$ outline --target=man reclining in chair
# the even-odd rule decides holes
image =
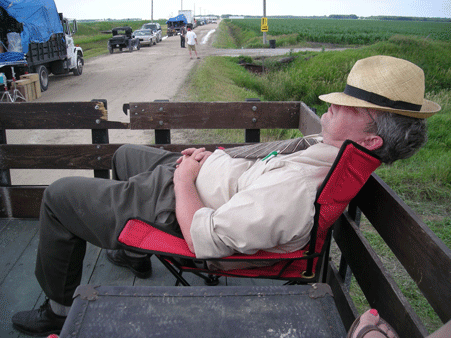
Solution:
[[[274,150],[273,143],[259,145],[246,151],[228,150],[217,150],[213,153],[200,149],[188,149],[179,154],[144,146],[122,146],[113,157],[113,180],[72,177],[58,180],[47,188],[42,203],[40,219],[41,227],[35,274],[48,299],[39,309],[16,313],[12,319],[15,328],[31,335],[46,335],[61,330],[75,291],[80,282],[87,241],[108,250],[108,258],[116,264],[129,267],[138,277],[149,277],[151,269],[149,257],[134,257],[121,250],[117,240],[118,235],[128,220],[134,218],[142,219],[165,231],[185,238],[191,251],[199,258],[215,258],[228,256],[236,252],[252,254],[261,249],[276,252],[290,252],[303,248],[308,242],[313,220],[316,191],[328,172],[343,142],[349,139],[374,152],[385,163],[412,156],[427,140],[425,119],[441,109],[436,103],[424,99],[424,74],[420,68],[407,61],[387,56],[375,56],[358,61],[350,72],[345,92],[319,96],[322,100],[332,104],[329,109],[321,118],[322,134],[295,140],[295,147],[282,142],[277,149],[277,156],[265,157]]]

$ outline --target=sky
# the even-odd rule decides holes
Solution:
[[[194,11],[195,15],[222,14],[263,16],[263,0],[228,0],[222,1],[212,0],[55,0],[58,11],[63,13],[66,17],[79,20],[86,19],[117,19],[134,18],[151,19],[153,13],[153,19],[167,19],[178,14],[179,9]],[[381,15],[392,16],[434,17],[451,18],[451,0],[266,0],[266,15],[322,16],[334,14],[353,14],[364,17]]]

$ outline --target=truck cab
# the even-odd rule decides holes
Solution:
[[[74,41],[73,36],[78,30],[78,25],[76,19],[70,20],[66,18],[62,17],[61,12],[60,14],[63,28],[66,38],[67,51],[69,63],[69,68],[73,70],[74,75],[81,75],[82,73],[84,63],[83,56],[83,51],[81,47],[75,45]]]

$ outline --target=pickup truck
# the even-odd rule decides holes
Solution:
[[[82,102],[26,103],[0,103],[0,251],[2,258],[0,265],[0,287],[2,294],[0,305],[0,337],[11,333],[11,315],[18,311],[28,310],[41,303],[42,292],[36,280],[30,276],[34,268],[37,244],[39,240],[39,208],[45,186],[40,182],[31,183],[34,171],[61,170],[70,175],[74,169],[91,171],[91,176],[107,179],[111,177],[111,159],[114,152],[121,144],[109,144],[109,131],[125,133],[137,130],[153,130],[155,138],[146,142],[147,146],[176,151],[201,144],[172,143],[171,130],[184,129],[191,130],[242,129],[244,142],[236,144],[219,142],[203,144],[207,150],[259,142],[261,129],[298,129],[305,135],[317,133],[320,128],[319,117],[302,102],[130,102],[124,104],[123,111],[129,115],[130,122],[109,121],[105,99]],[[339,312],[339,322],[331,323],[330,330],[339,325],[346,332],[358,314],[352,293],[361,290],[360,300],[377,309],[402,338],[420,338],[428,335],[427,323],[420,319],[419,311],[412,306],[395,280],[401,268],[406,270],[406,277],[418,290],[418,296],[426,300],[429,313],[434,314],[439,322],[445,323],[451,320],[451,251],[381,178],[374,173],[333,227],[333,254],[323,265],[327,277],[321,282],[328,285],[328,294],[333,296],[333,308],[324,308],[326,312]],[[277,280],[252,280],[229,277],[220,280],[221,288],[207,287],[195,275],[190,281],[193,289],[178,291],[181,287],[169,286],[175,280],[153,256],[154,275],[146,280],[137,280],[128,270],[118,268],[108,263],[104,250],[88,245],[84,263],[83,284],[90,286],[91,293],[81,295],[90,303],[101,294],[95,289],[98,284],[119,286],[125,295],[147,294],[146,303],[156,297],[155,290],[161,290],[163,304],[170,306],[173,293],[184,299],[191,296],[199,299],[215,295],[220,298],[229,292],[241,305],[251,287],[257,294],[253,299],[258,299],[277,284]],[[63,134],[76,130],[91,131],[92,143],[66,144],[7,143],[7,134],[20,129],[32,133],[36,130],[59,130]],[[114,331],[99,337],[126,337],[138,336],[134,330],[144,322],[127,317],[121,319],[108,317],[108,329]],[[399,269],[394,273],[389,272],[377,252],[384,245],[399,261]],[[282,309],[269,314],[266,319],[277,336],[298,336],[295,331],[283,331],[283,319],[278,323],[276,317]],[[380,236],[380,244],[372,246],[365,237],[362,227],[371,227],[372,233]],[[213,336],[227,317],[219,316],[209,332],[205,331],[204,336]],[[186,328],[186,322],[195,326],[198,320],[184,311],[185,322],[175,322],[179,327]],[[296,305],[286,311],[302,310],[300,316],[305,317],[314,314]],[[25,182],[14,182],[17,169],[24,171]],[[151,331],[164,330],[169,321],[161,321]],[[133,315],[146,312],[147,305],[142,308],[133,308]],[[224,316],[234,308],[220,307],[221,312]],[[253,312],[242,315],[246,322],[252,318]],[[317,323],[308,320],[309,328],[314,331]],[[82,306],[82,315],[90,317],[89,312]],[[255,310],[260,313],[266,309],[264,304]],[[230,291],[223,291],[225,286],[234,288]],[[355,277],[355,286],[349,282]],[[335,338],[345,335],[328,335]],[[310,310],[318,310],[315,304]],[[289,291],[296,290],[296,284]]]
[[[138,51],[140,48],[140,41],[138,37],[132,37],[132,28],[127,26],[128,27],[117,27],[112,29],[112,33],[113,37],[109,39],[107,48],[110,54],[114,53],[114,49],[119,49],[121,52],[124,48],[132,52],[135,47]]]

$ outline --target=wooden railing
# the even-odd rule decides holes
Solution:
[[[45,186],[11,184],[10,169],[92,169],[94,177],[109,178],[112,154],[122,144],[109,144],[108,131],[114,129],[155,130],[155,142],[148,146],[161,147],[175,152],[194,145],[171,143],[171,129],[243,129],[245,143],[260,142],[260,129],[298,129],[305,135],[320,132],[319,118],[303,102],[261,102],[252,100],[248,102],[169,102],[161,101],[124,104],[124,111],[130,115],[130,123],[108,122],[106,103],[100,99],[92,102],[47,103],[0,103],[0,218],[38,218],[41,198]],[[341,264],[337,267],[329,261],[327,282],[333,289],[336,304],[346,328],[349,328],[357,313],[349,293],[349,275],[354,275],[369,304],[377,309],[392,325],[402,337],[422,337],[428,335],[425,327],[359,228],[359,219],[363,213],[418,286],[433,309],[444,323],[451,319],[451,251],[377,175],[373,175],[334,227],[334,238],[341,252]],[[64,133],[77,129],[91,129],[92,142],[88,144],[7,144],[7,130],[60,129]],[[213,151],[217,146],[228,147],[237,144],[212,143],[202,145]]]

